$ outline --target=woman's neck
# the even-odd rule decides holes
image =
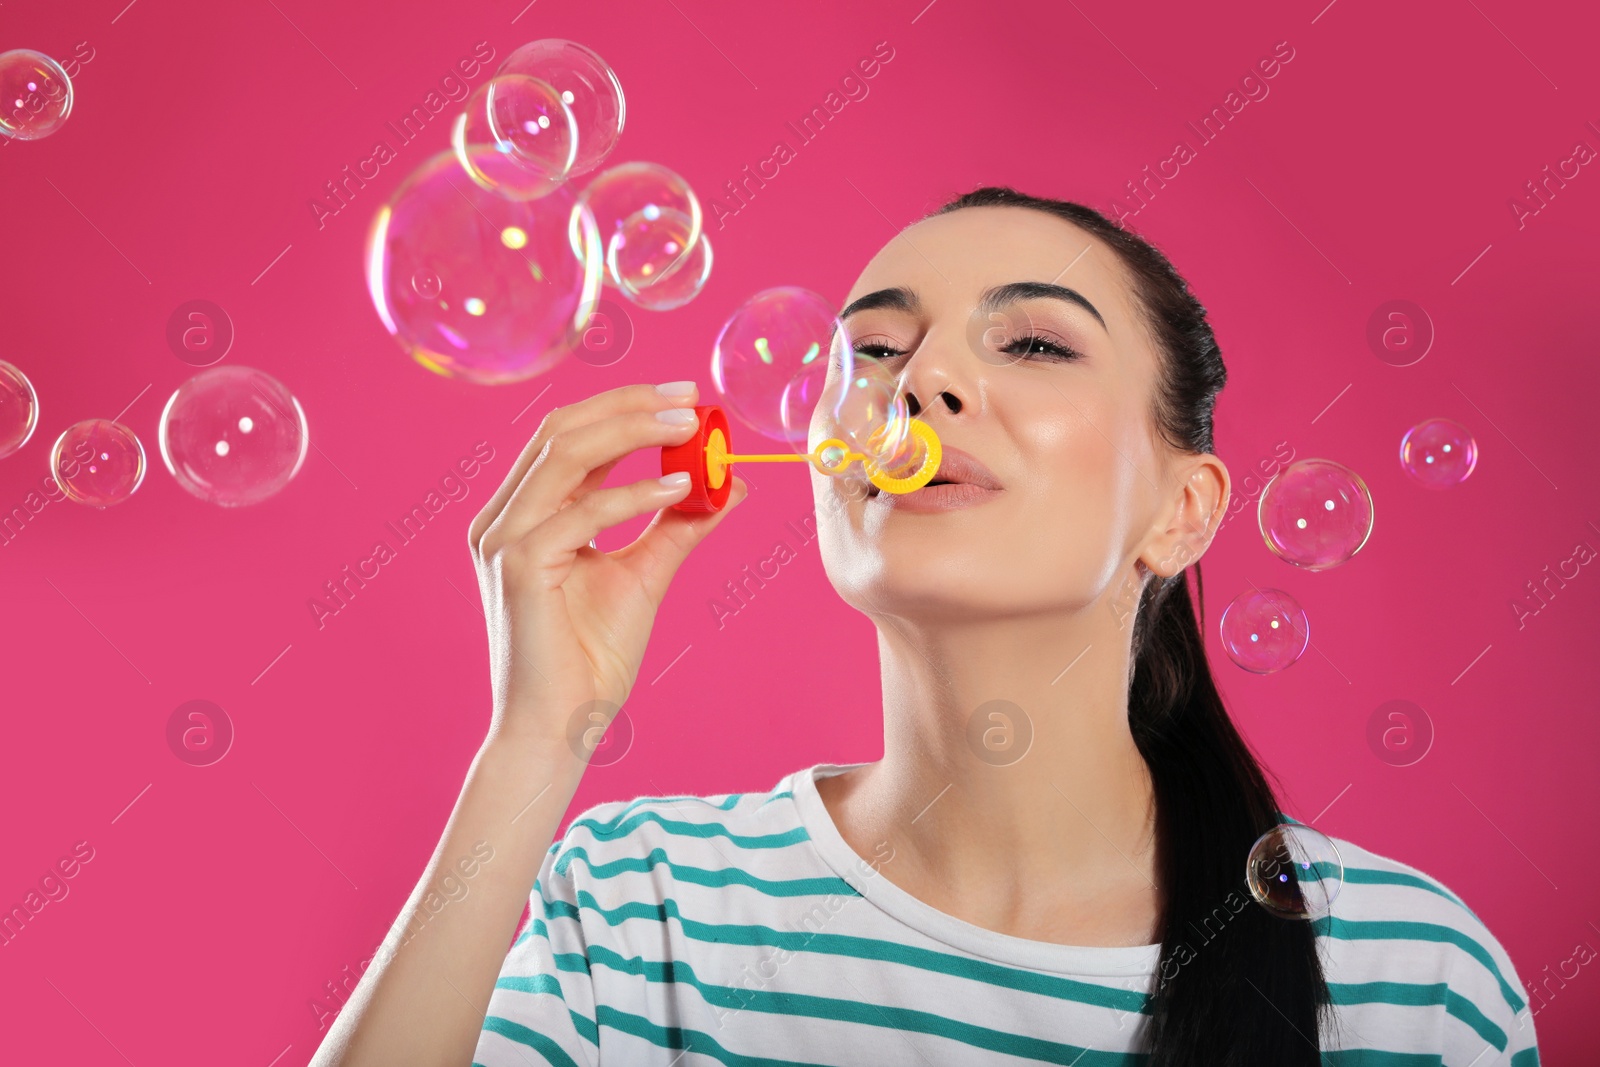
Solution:
[[[1147,944],[1158,940],[1153,783],[1128,729],[1126,697],[1129,634],[1109,614],[1106,620],[1039,618],[920,625],[878,616],[886,757],[818,788],[851,845],[888,839],[903,860],[884,866],[890,880],[935,907],[982,926],[1033,939],[1078,944]]]

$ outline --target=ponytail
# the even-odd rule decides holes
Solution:
[[[1187,571],[1149,583],[1135,625],[1135,659],[1129,697],[1129,728],[1152,776],[1156,800],[1157,875],[1165,897],[1161,921],[1161,948],[1149,1027],[1150,1067],[1319,1064],[1318,1017],[1328,997],[1311,924],[1275,916],[1252,900],[1245,881],[1246,858],[1255,840],[1279,822],[1277,802],[1263,770],[1232,723],[1210,673],[1199,620],[1188,592]],[[1194,566],[1198,595],[1204,592],[1199,563]]]

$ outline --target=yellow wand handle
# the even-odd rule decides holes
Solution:
[[[812,461],[812,454],[771,454],[749,455],[724,454],[720,457],[722,462],[729,464],[736,462],[765,462]],[[711,454],[711,446],[708,445],[706,451]]]
[[[852,462],[863,462],[871,482],[881,489],[895,493],[905,493],[921,487],[933,478],[940,464],[942,450],[938,439],[930,427],[918,420],[912,420],[909,425],[911,433],[922,442],[924,457],[919,469],[907,477],[894,477],[882,470],[864,454],[850,451],[848,443],[835,437],[822,441],[813,452],[806,454],[733,454],[728,452],[726,439],[719,429],[712,432],[705,447],[708,483],[712,489],[720,488],[726,479],[728,469],[734,462],[809,462],[825,475],[837,475]]]

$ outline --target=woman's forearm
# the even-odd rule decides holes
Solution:
[[[414,891],[311,1062],[310,1067],[397,1067],[401,1065],[469,1065],[494,984],[542,861],[582,776],[584,764],[561,742],[489,741],[478,751],[440,841]]]

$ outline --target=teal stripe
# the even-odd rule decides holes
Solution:
[[[1313,927],[1319,935],[1348,941],[1371,940],[1412,940],[1456,945],[1481,963],[1495,979],[1503,996],[1515,1013],[1520,1013],[1526,1004],[1506,981],[1489,952],[1473,938],[1456,929],[1429,923],[1405,921],[1354,921],[1328,916],[1312,922]]]
[[[558,970],[574,973],[582,973],[592,978],[589,966],[588,956],[582,953],[553,953],[552,957]]]
[[[498,978],[495,988],[527,993],[536,995],[543,994],[556,996],[566,1006],[563,992],[556,977],[552,975],[539,974],[528,976],[509,975]],[[592,1043],[598,1045],[598,1030],[594,1021],[567,1005],[568,1013],[577,1032]],[[588,968],[586,963],[577,968],[587,973]]]
[[[561,1049],[555,1041],[526,1027],[507,1019],[488,1014],[481,1029],[497,1033],[541,1055],[553,1067],[580,1067],[577,1063]]]
[[[802,825],[780,833],[753,835],[735,834],[720,822],[697,823],[692,821],[668,819],[655,812],[643,811],[625,819],[620,815],[609,821],[582,818],[574,821],[572,827],[583,826],[591,830],[597,837],[608,840],[624,836],[646,823],[655,823],[667,832],[678,836],[698,838],[724,837],[737,846],[747,849],[781,848],[810,841],[809,835]]]
[[[505,989],[532,994],[553,994],[565,1000],[559,982],[554,975],[543,974],[527,975],[508,975],[498,978],[495,988]]]
[[[515,940],[512,947],[516,947],[536,933],[548,941],[549,933],[546,923],[537,916],[532,916],[529,925]],[[544,902],[546,898],[540,890],[539,884],[536,879],[534,890],[530,900],[530,907],[534,899]],[[544,905],[545,918],[549,918],[550,911],[548,904]]]
[[[1527,1048],[1516,1053],[1511,1057],[1510,1067],[1540,1067],[1540,1058],[1536,1048]]]
[[[1447,983],[1417,984],[1390,982],[1328,983],[1332,1002],[1336,1005],[1379,1003],[1401,1006],[1443,1006],[1447,1013],[1474,1029],[1476,1033],[1498,1051],[1505,1051],[1508,1041],[1506,1033],[1488,1018],[1474,1003],[1449,988]]]
[[[1464,909],[1476,919],[1477,917],[1463,901],[1442,886],[1429,880],[1405,873],[1355,867],[1346,867],[1343,880],[1352,884],[1379,884],[1402,885],[1423,889],[1441,895]],[[1308,825],[1284,813],[1278,813],[1279,823],[1293,825]]]
[[[1439,884],[1425,878],[1403,872],[1353,867],[1338,867],[1332,860],[1314,862],[1309,869],[1317,876],[1317,880],[1336,883],[1405,886],[1424,890],[1440,896],[1456,905],[1475,919],[1479,919],[1462,900]],[[1301,877],[1302,882],[1311,880]]]
[[[661,1048],[690,1051],[713,1058],[720,1063],[734,1067],[832,1067],[832,1065],[789,1059],[775,1059],[759,1056],[751,1056],[730,1052],[713,1038],[703,1032],[675,1027],[662,1027],[640,1016],[603,1005],[599,1008],[599,1024],[645,1040]]]
[[[587,958],[583,953],[555,953],[551,945],[552,956],[560,970],[590,975]],[[537,934],[549,944],[548,928],[543,920],[535,919],[524,933],[513,943],[513,948],[520,945],[532,935]],[[549,908],[545,912],[549,917]]]
[[[1321,1053],[1322,1063],[1330,1067],[1443,1067],[1442,1055],[1436,1054],[1401,1053],[1371,1049],[1349,1049]]]
[[[717,810],[730,811],[747,793],[728,794],[723,800],[715,802],[704,796],[682,795],[642,796],[630,802],[613,817],[620,818],[637,808],[646,804],[664,802],[670,803],[684,801],[693,801]]]
[[[527,928],[517,937],[512,946],[514,949],[536,933],[548,941],[549,937],[547,928],[543,920],[534,918]],[[538,892],[537,881],[534,896],[542,899],[542,895]],[[546,911],[548,915],[548,907]]]
[[[772,793],[764,798],[758,807],[766,806],[766,804],[779,799],[792,798],[792,791],[788,790]]]
[[[578,921],[581,909],[592,912],[614,927],[629,919],[652,919],[665,925],[670,917],[677,920],[686,938],[710,944],[770,947],[782,950],[886,962],[928,972],[942,974],[1002,988],[1133,1013],[1147,1012],[1150,999],[1143,993],[1123,988],[1103,986],[1046,973],[1008,967],[982,959],[964,957],[895,942],[849,935],[779,930],[762,925],[709,924],[684,917],[675,899],[667,898],[660,904],[644,901],[627,902],[611,909],[604,908],[589,891],[579,890],[577,907],[565,902],[551,902],[546,909],[547,917]]]
[[[1344,881],[1351,884],[1372,884],[1397,885],[1423,889],[1443,897],[1460,907],[1475,919],[1478,918],[1461,899],[1438,883],[1404,872],[1348,867],[1345,872]]]
[[[624,857],[610,862],[597,864],[592,863],[584,846],[575,846],[565,851],[557,863],[558,873],[565,875],[572,862],[581,859],[594,879],[606,879],[623,872],[644,873],[663,865],[677,881],[720,889],[734,884],[746,886],[772,897],[789,897],[835,893],[854,897],[860,894],[845,881],[835,876],[780,880],[769,880],[756,877],[739,868],[706,869],[672,862],[662,848],[653,849],[644,857]]]
[[[1499,1051],[1504,1051],[1509,1041],[1504,1031],[1490,1020],[1472,1001],[1451,989],[1446,996],[1445,1005],[1447,1013],[1473,1028],[1482,1039],[1492,1044]]]
[[[782,1016],[799,1016],[864,1025],[875,1025],[904,1033],[925,1033],[972,1046],[1053,1064],[1073,1064],[1084,1067],[1136,1064],[1145,1058],[1102,1052],[959,1021],[926,1011],[792,992],[773,992],[763,989],[735,989],[729,985],[704,984],[694,974],[694,969],[682,960],[655,963],[635,957],[630,961],[596,944],[589,959],[600,965],[655,982],[681,982],[697,989],[708,1005],[737,1011],[744,1009]],[[611,1025],[609,1006],[602,1006],[598,1015],[601,1025]],[[630,1016],[666,1037],[667,1031],[635,1016]],[[707,1054],[696,1042],[692,1050]],[[686,1048],[681,1044],[665,1048]]]

